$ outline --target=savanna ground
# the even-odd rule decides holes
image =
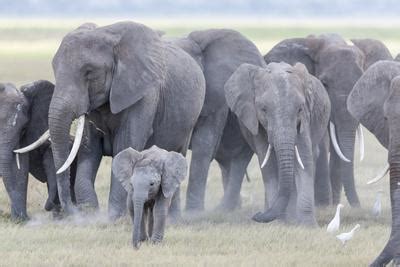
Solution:
[[[320,227],[315,229],[284,226],[276,223],[258,224],[250,220],[251,216],[262,209],[264,196],[261,176],[255,158],[248,169],[252,182],[243,181],[242,208],[232,213],[224,214],[213,210],[222,196],[222,184],[218,166],[213,162],[209,175],[206,200],[207,212],[196,218],[190,218],[183,213],[183,221],[176,225],[168,225],[163,245],[143,244],[139,252],[131,248],[131,224],[127,217],[115,223],[107,223],[106,214],[110,175],[110,158],[104,160],[97,178],[96,187],[101,206],[100,215],[90,219],[72,218],[65,221],[55,221],[43,209],[47,194],[45,185],[30,178],[28,198],[28,210],[32,220],[26,224],[16,224],[10,220],[8,199],[4,187],[0,185],[0,266],[112,266],[151,265],[186,266],[196,265],[207,266],[214,265],[233,266],[366,266],[380,251],[389,237],[390,211],[387,179],[372,186],[365,185],[367,179],[374,176],[386,161],[387,153],[366,130],[366,156],[363,162],[355,161],[356,182],[363,209],[352,210],[344,198],[343,223],[340,231],[348,231],[358,222],[362,227],[344,248],[335,237],[326,233],[325,227],[334,214],[334,208],[320,209],[317,216]],[[81,24],[84,20],[4,20],[0,21],[0,81],[21,85],[39,79],[54,80],[51,68],[51,60],[63,36],[69,31]],[[141,20],[145,24],[164,31],[170,36],[178,36],[196,29],[215,27],[225,27],[237,29],[256,43],[263,55],[282,38],[303,36],[328,32],[336,32],[347,38],[368,37],[382,39],[394,55],[400,52],[400,24],[372,25],[356,24],[352,22],[306,22],[302,23],[288,22],[265,23],[261,22],[219,21],[215,22],[193,21],[167,21]],[[384,190],[382,218],[376,219],[370,215],[376,192],[380,189]],[[184,204],[187,181],[182,186],[182,199]],[[91,20],[103,25],[116,21]]]

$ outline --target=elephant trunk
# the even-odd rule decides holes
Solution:
[[[400,257],[400,146],[395,147],[389,147],[390,155],[389,154],[390,172],[390,195],[391,201],[392,221],[392,225],[390,237],[388,242],[383,250],[377,258],[370,266],[386,266],[392,259],[396,257]]]
[[[11,217],[14,219],[24,220],[28,218],[26,212],[26,181],[20,181],[19,177],[17,177],[18,173],[17,169],[16,156],[13,151],[16,147],[18,142],[13,140],[9,134],[2,134],[0,142],[0,173],[3,178],[3,182],[11,202]]]
[[[352,207],[360,207],[360,203],[358,195],[356,191],[355,185],[354,174],[354,163],[355,137],[357,128],[357,124],[348,126],[344,129],[339,128],[337,133],[340,145],[344,154],[351,162],[345,162],[341,160],[336,161],[338,166],[333,166],[334,171],[338,171],[339,173],[336,179],[340,179],[343,185],[346,197]]]
[[[295,139],[294,134],[288,133],[287,132],[274,136],[279,136],[279,138],[274,138],[274,149],[277,160],[278,167],[279,183],[279,187],[276,199],[274,201],[271,206],[266,212],[257,214],[253,218],[254,220],[260,222],[269,222],[282,217],[286,210],[289,200],[294,180],[295,149]]]
[[[139,249],[141,240],[141,234],[142,236],[141,230],[142,226],[141,228],[143,214],[144,202],[145,202],[143,197],[135,197],[134,195],[134,202],[133,200],[134,208],[134,213],[133,232],[132,241],[134,248]]]
[[[49,109],[49,127],[52,144],[52,149],[55,167],[58,170],[68,158],[70,146],[69,139],[70,141],[70,129],[72,122],[75,117],[75,112],[71,108],[72,106],[64,98],[53,95]],[[70,172],[68,168],[65,172],[57,175],[57,184],[61,206],[66,212],[70,212],[72,208],[70,189],[70,178],[69,180]]]

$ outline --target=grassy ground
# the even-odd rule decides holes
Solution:
[[[242,199],[242,208],[228,215],[213,211],[222,196],[222,184],[219,170],[213,162],[209,176],[206,201],[207,212],[196,218],[185,216],[180,224],[168,226],[163,245],[154,246],[144,243],[139,251],[135,251],[130,247],[131,225],[127,217],[111,225],[106,219],[106,211],[109,186],[110,158],[104,160],[97,178],[96,188],[101,206],[100,215],[87,219],[77,217],[64,221],[53,221],[50,215],[42,211],[46,196],[45,186],[31,178],[29,187],[28,208],[32,221],[27,224],[16,225],[9,220],[9,204],[4,188],[0,187],[0,266],[96,266],[165,265],[174,266],[201,265],[248,266],[366,266],[383,247],[389,235],[390,211],[387,179],[373,186],[365,186],[366,180],[376,174],[386,161],[387,154],[371,135],[366,133],[366,158],[362,163],[356,162],[356,181],[363,208],[352,211],[344,198],[343,222],[342,231],[348,231],[358,222],[362,225],[353,240],[343,247],[335,237],[326,233],[325,228],[334,213],[334,208],[318,210],[319,229],[283,226],[275,223],[266,225],[252,222],[249,218],[263,207],[263,187],[256,160],[252,161],[249,170],[251,182],[243,182]],[[51,59],[65,33],[78,26],[83,21],[50,21],[42,20],[28,21],[0,20],[0,81],[12,82],[19,85],[38,79],[53,79],[51,68]],[[256,43],[263,54],[282,38],[329,32],[338,32],[347,38],[358,37],[370,37],[382,39],[396,55],[400,50],[399,26],[369,26],[328,23],[304,24],[280,23],[194,22],[190,23],[145,21],[148,25],[165,31],[169,35],[181,35],[196,29],[214,27],[226,27],[238,29]],[[383,199],[383,217],[376,219],[371,217],[370,212],[376,193],[380,188],[385,191]],[[187,181],[182,188],[182,197],[184,201]],[[94,20],[101,26],[110,21]]]

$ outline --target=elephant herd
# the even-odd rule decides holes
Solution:
[[[0,172],[10,200],[12,219],[28,220],[26,205],[28,173],[47,185],[48,193],[45,209],[56,214],[71,214],[83,209],[97,210],[99,205],[94,187],[97,172],[102,156],[113,156],[108,212],[111,219],[118,219],[129,210],[134,224],[133,242],[136,247],[148,237],[155,242],[162,241],[167,213],[174,218],[180,217],[180,184],[187,174],[185,156],[189,148],[192,153],[185,207],[186,212],[195,213],[204,210],[207,176],[211,161],[215,158],[221,170],[224,193],[218,208],[226,212],[240,206],[240,193],[247,166],[255,153],[258,158],[265,189],[265,209],[253,216],[253,220],[266,223],[275,220],[301,225],[316,226],[315,207],[339,204],[342,187],[351,206],[360,207],[354,180],[354,152],[356,135],[360,142],[360,156],[364,155],[362,125],[374,134],[380,143],[388,149],[388,163],[392,211],[392,231],[388,244],[371,266],[381,266],[400,256],[400,107],[400,65],[381,41],[370,39],[357,39],[348,44],[340,35],[332,34],[284,39],[263,56],[252,42],[237,31],[224,29],[200,30],[179,38],[166,37],[160,32],[135,22],[122,22],[102,27],[87,23],[67,34],[63,39],[52,61],[56,85],[43,79],[18,88],[8,83],[0,84]],[[71,124],[78,119],[74,137],[70,136]]]

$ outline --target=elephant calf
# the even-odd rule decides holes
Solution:
[[[174,152],[169,152],[153,145],[150,149],[139,152],[131,148],[127,148],[116,155],[113,161],[112,168],[113,175],[119,180],[128,193],[127,204],[133,223],[133,236],[132,238],[133,246],[138,249],[141,241],[146,240],[149,236],[153,243],[161,242],[164,235],[164,230],[171,199],[177,189],[185,177],[187,172],[187,163],[185,159],[181,154]]]

